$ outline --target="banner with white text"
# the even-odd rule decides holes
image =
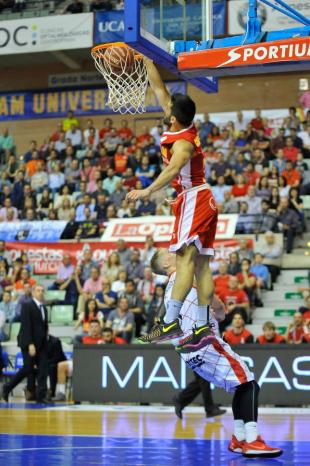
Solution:
[[[72,90],[66,89],[17,92],[10,92],[0,93],[0,121],[17,120],[44,118],[60,118],[65,116],[70,109],[78,116],[113,114],[113,110],[107,106],[108,98],[108,91],[103,82],[101,88],[96,87]],[[154,94],[149,87],[146,97],[146,112],[158,112],[162,110]],[[168,89],[171,94],[178,93],[186,94],[186,83],[183,81],[172,81],[166,83]]]
[[[101,265],[106,261],[109,255],[115,248],[115,243],[93,242],[75,242],[38,243],[6,242],[6,248],[10,253],[13,261],[25,251],[32,266],[35,274],[56,274],[58,269],[62,262],[65,253],[69,253],[74,265],[81,261],[85,250],[89,249],[92,251],[94,260]],[[229,240],[219,240],[215,241],[215,259],[216,263],[221,260],[228,259],[230,253],[239,250],[239,243],[237,239],[231,239]],[[145,244],[140,242],[127,241],[127,246],[132,247],[136,247],[140,249],[144,248]],[[157,242],[155,246],[168,247],[168,242]],[[253,246],[253,242],[250,240],[249,247]],[[212,268],[216,269],[217,265]]]
[[[104,242],[116,241],[119,239],[123,239],[127,241],[144,242],[147,235],[152,235],[152,236],[156,242],[169,241],[172,234],[175,217],[173,216],[145,216],[143,217],[120,219],[114,219],[110,220],[101,239]],[[216,239],[229,239],[234,236],[238,218],[238,214],[221,214],[218,219]]]
[[[80,345],[74,349],[73,358],[74,375],[73,380],[74,401],[102,403],[112,402],[141,403],[170,403],[177,390],[182,390],[193,378],[193,374],[171,345],[127,345],[124,351],[123,345]],[[304,345],[251,345],[245,344],[234,348],[255,375],[257,381],[261,388],[260,399],[261,404],[289,406],[309,404],[310,386],[310,355]],[[233,395],[216,388],[214,394],[216,401],[226,406],[231,403]],[[291,427],[288,419],[287,428],[289,433]]]

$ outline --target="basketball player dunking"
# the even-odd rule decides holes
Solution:
[[[197,289],[193,286],[184,301],[180,313],[182,317],[181,326],[182,324],[183,335],[181,340],[177,339],[173,342],[176,346],[176,350],[189,368],[214,385],[234,394],[232,405],[234,421],[234,433],[228,447],[229,450],[235,453],[240,453],[247,457],[276,457],[282,455],[282,449],[268,446],[258,433],[257,421],[258,417],[258,401],[260,388],[253,375],[237,353],[233,351],[229,345],[220,338],[218,331],[218,322],[225,318],[225,306],[218,298],[213,297],[210,313],[210,325],[214,334],[214,339],[198,350],[191,344],[187,345],[184,353],[182,340],[191,334],[193,324],[200,324],[200,317],[197,307]],[[169,298],[175,282],[175,255],[169,253],[167,249],[159,249],[152,258],[151,265],[154,272],[161,275],[168,275],[169,279],[165,292],[164,303],[169,302]]]
[[[162,323],[155,325],[149,334],[140,339],[145,342],[155,342],[171,339],[182,335],[182,330],[179,315],[185,298],[191,289],[194,277],[197,283],[199,320],[202,325],[194,328],[191,337],[187,339],[186,344],[196,345],[197,349],[213,338],[209,325],[209,306],[213,297],[214,289],[211,271],[209,265],[209,258],[214,255],[213,244],[215,237],[218,213],[210,187],[206,182],[204,168],[203,154],[198,134],[193,122],[196,110],[195,104],[188,95],[176,94],[170,95],[163,82],[156,67],[151,60],[145,59],[150,84],[165,113],[165,122],[169,127],[169,131],[163,133],[161,140],[161,152],[165,168],[155,181],[148,188],[141,190],[133,190],[127,194],[127,199],[134,200],[147,198],[154,192],[162,188],[171,182],[177,193],[177,197],[172,207],[176,218],[169,251],[176,253],[176,278],[167,307],[167,311]]]

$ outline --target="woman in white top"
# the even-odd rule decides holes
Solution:
[[[71,205],[70,199],[66,198],[64,198],[61,206],[57,211],[58,216],[58,220],[69,221],[71,221],[72,215],[74,212],[74,210]]]
[[[109,279],[110,282],[114,282],[118,277],[119,273],[123,268],[121,264],[119,254],[116,252],[112,252],[109,256],[107,260],[101,269],[101,275]]]

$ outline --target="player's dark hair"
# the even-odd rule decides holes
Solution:
[[[159,250],[157,250],[154,254],[151,259],[150,264],[151,267],[153,272],[159,275],[163,275],[164,273],[161,267],[160,260],[160,255],[161,251]]]
[[[186,126],[190,126],[193,121],[196,111],[196,106],[193,100],[187,95],[185,95],[180,93],[176,93],[171,96],[172,107],[171,105],[171,115],[175,117],[178,122],[182,125]]]

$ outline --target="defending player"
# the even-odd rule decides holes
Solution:
[[[178,195],[173,205],[173,210],[176,218],[169,251],[176,253],[176,278],[171,297],[167,303],[167,311],[164,317],[164,322],[154,327],[149,334],[141,340],[145,342],[154,342],[170,339],[182,335],[182,331],[179,316],[184,300],[192,286],[194,275],[197,283],[199,321],[202,325],[194,329],[188,341],[198,346],[202,338],[214,338],[208,324],[209,307],[214,291],[212,276],[209,265],[209,258],[214,255],[213,245],[216,229],[218,213],[210,187],[206,182],[204,170],[203,154],[198,134],[193,122],[196,109],[195,104],[189,96],[180,94],[170,96],[154,64],[149,59],[145,59],[150,84],[165,112],[165,123],[170,127],[169,131],[163,133],[161,140],[161,151],[165,168],[155,181],[148,188],[141,190],[134,190],[127,194],[127,198],[131,200],[143,199],[171,182]]]
[[[229,392],[234,392],[232,407],[234,419],[234,433],[228,447],[230,451],[242,454],[247,457],[276,457],[282,455],[282,449],[267,446],[259,434],[257,426],[259,387],[253,375],[237,353],[232,351],[231,347],[218,336],[218,321],[223,320],[225,316],[225,306],[218,298],[213,297],[210,324],[215,336],[212,341],[202,340],[205,345],[198,350],[191,344],[184,347],[182,341],[175,340],[176,350],[188,366],[202,377],[215,385]],[[165,302],[169,302],[170,295],[176,279],[175,274],[175,256],[171,254],[165,249],[159,249],[152,259],[151,264],[154,272],[163,275],[168,275],[169,279],[165,293]],[[197,304],[197,289],[193,287],[185,300],[180,313],[182,317],[181,321],[185,339],[190,335],[194,324],[200,325],[200,317]]]

